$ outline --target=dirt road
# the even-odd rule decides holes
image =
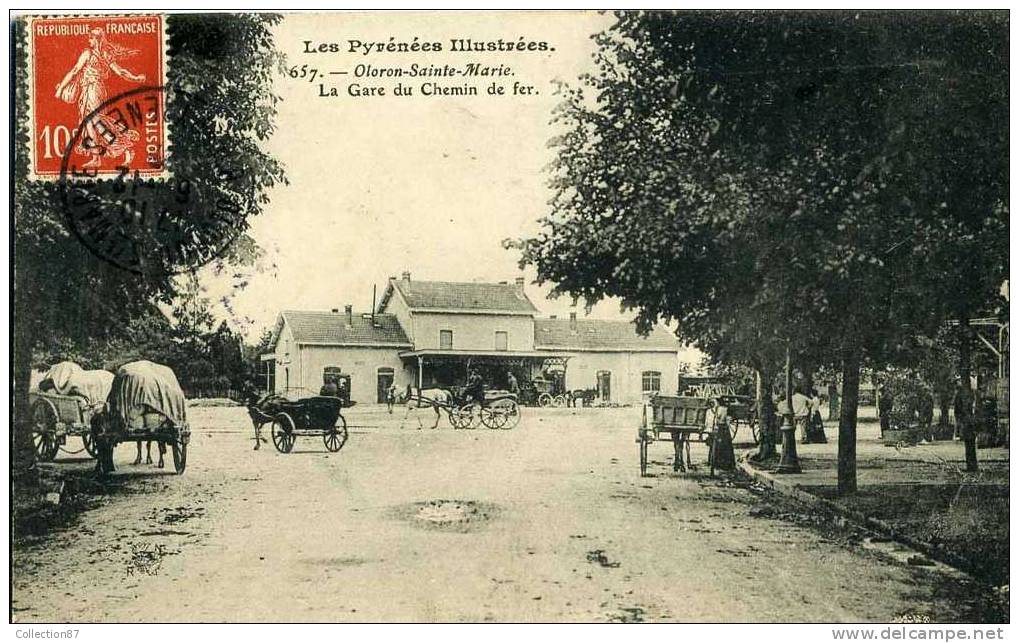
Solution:
[[[110,494],[66,529],[14,550],[14,619],[24,621],[887,621],[903,615],[926,615],[937,621],[960,619],[958,596],[937,573],[888,560],[773,508],[745,488],[697,474],[673,475],[666,465],[672,450],[667,444],[652,445],[653,478],[638,478],[635,409],[527,410],[521,424],[511,431],[428,429],[432,418],[422,412],[423,430],[400,409],[390,417],[383,408],[355,408],[348,413],[352,438],[339,454],[327,454],[319,439],[299,438],[293,454],[279,455],[270,444],[255,452],[245,412],[237,408],[191,408],[193,436],[187,472],[181,477],[146,466],[132,467],[133,447],[117,450],[118,476]]]

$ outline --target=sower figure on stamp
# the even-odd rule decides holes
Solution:
[[[56,97],[68,103],[77,103],[80,120],[85,131],[75,152],[92,157],[81,166],[87,168],[98,168],[101,164],[101,157],[117,158],[123,156],[125,165],[130,163],[134,155],[132,148],[139,138],[138,132],[129,130],[125,131],[109,117],[99,114],[89,117],[107,99],[106,80],[111,72],[131,82],[141,83],[146,80],[145,74],[135,74],[121,67],[118,61],[138,54],[138,50],[128,48],[108,41],[102,29],[91,29],[89,36],[89,45],[80,55],[74,66],[56,86]]]

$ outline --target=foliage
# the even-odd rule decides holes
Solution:
[[[1005,34],[1001,14],[940,14],[902,21],[895,13],[619,13],[616,25],[598,37],[597,73],[584,78],[582,87],[565,88],[556,121],[565,131],[554,142],[552,209],[537,237],[511,243],[556,291],[593,302],[608,296],[620,297],[644,329],[660,318],[678,320],[680,334],[719,361],[777,360],[788,340],[801,360],[814,365],[837,364],[848,349],[881,363],[899,360],[919,331],[933,334],[944,315],[947,285],[980,302],[1000,284],[1002,259],[1007,257],[1005,192],[1007,170],[1006,68],[999,59]],[[942,204],[951,168],[970,162],[980,170],[964,174],[972,190],[957,182],[958,196],[976,197],[970,204]],[[968,287],[973,274],[950,271],[974,252],[984,252],[980,286]],[[908,114],[919,103],[936,122]],[[972,69],[984,69],[980,84],[969,84]],[[972,104],[980,96],[991,99],[989,106]],[[930,181],[916,181],[915,169]]]
[[[142,275],[125,271],[95,257],[65,227],[58,186],[50,182],[29,182],[25,22],[17,19],[12,27],[15,43],[15,122],[13,211],[14,277],[16,418],[26,418],[28,375],[33,355],[73,354],[88,366],[97,363],[94,353],[138,340],[136,333],[163,333],[160,324],[132,327],[132,320],[154,321],[153,306],[172,306],[180,284],[171,274],[210,257],[226,241],[232,241],[216,261],[221,266],[257,255],[247,231],[250,218],[259,215],[268,202],[269,189],[285,180],[280,164],[264,152],[261,145],[273,132],[278,97],[272,93],[272,80],[283,59],[273,45],[271,27],[281,18],[271,14],[171,14],[168,18],[170,61],[168,68],[167,113],[172,129],[172,147],[167,161],[173,174],[190,182],[191,209],[200,213],[224,199],[234,204],[235,213],[227,227],[212,217],[195,217],[180,224],[189,226],[187,238],[195,239],[179,255]],[[167,181],[150,186],[153,207],[178,197],[181,181]],[[107,186],[101,181],[75,187],[102,199]],[[165,256],[153,247],[152,258]]]

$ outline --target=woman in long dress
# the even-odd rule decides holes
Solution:
[[[84,130],[75,151],[80,154],[92,157],[81,167],[94,168],[101,166],[101,157],[116,158],[123,156],[125,165],[130,163],[134,155],[132,148],[139,139],[139,134],[131,130],[124,130],[109,117],[99,114],[89,117],[107,99],[106,80],[111,72],[131,82],[141,83],[146,80],[145,74],[135,74],[120,66],[119,60],[139,54],[138,50],[128,48],[109,41],[102,29],[92,29],[89,35],[89,46],[79,56],[75,65],[56,86],[56,97],[68,103],[77,103],[79,118]]]

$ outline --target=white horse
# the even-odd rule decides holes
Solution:
[[[437,428],[440,418],[440,409],[444,408],[448,410],[454,399],[452,394],[449,390],[440,388],[419,388],[408,385],[406,391],[406,410],[404,422],[412,409],[431,408],[435,414],[435,421],[431,429]],[[423,426],[417,414],[415,414],[420,430]],[[401,422],[401,429],[404,423]]]

